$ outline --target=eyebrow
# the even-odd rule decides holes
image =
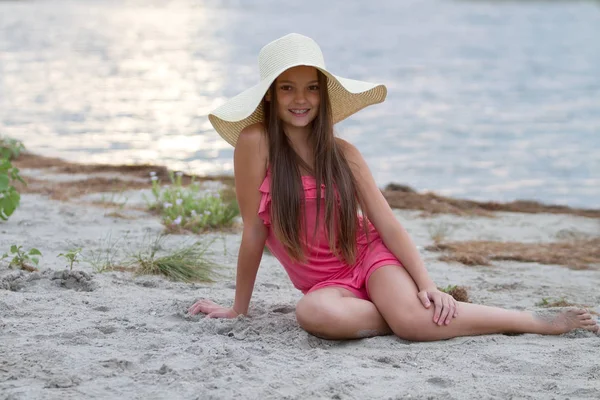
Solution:
[[[282,81],[278,81],[278,83],[285,83],[292,84],[296,84],[296,82],[294,82],[287,80],[280,80]],[[308,85],[313,84],[318,83],[318,80],[314,80],[307,83]]]

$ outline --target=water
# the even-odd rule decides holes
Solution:
[[[232,148],[212,130],[206,114],[226,99],[258,82],[257,53],[264,44],[291,31],[314,37],[323,49],[328,67],[335,75],[387,84],[389,92],[387,102],[365,110],[337,126],[338,133],[361,149],[380,187],[392,181],[457,197],[498,200],[529,199],[587,207],[600,206],[600,1],[547,1],[452,1],[448,0],[326,1],[283,2],[274,0],[238,1],[140,1],[81,0],[75,1],[0,1],[0,134],[20,139],[33,152],[82,162],[153,163],[202,174],[232,173]]]

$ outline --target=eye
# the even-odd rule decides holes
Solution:
[[[280,89],[284,91],[288,91],[292,90],[292,87],[289,85],[284,85],[280,86]]]
[[[317,91],[319,90],[319,86],[317,85],[311,85],[310,87],[309,85],[309,90],[313,91]]]

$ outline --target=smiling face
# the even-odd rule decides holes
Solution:
[[[320,98],[318,76],[316,68],[307,66],[298,66],[289,69],[282,73],[277,79],[275,83],[275,94],[277,97],[277,107],[278,115],[283,123],[284,127],[293,128],[302,128],[310,126],[319,113]]]

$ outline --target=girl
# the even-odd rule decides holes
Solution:
[[[208,116],[219,134],[234,147],[234,168],[237,197],[243,221],[243,231],[238,259],[235,298],[233,307],[225,307],[208,300],[200,300],[189,308],[191,314],[204,313],[213,318],[233,318],[241,314],[247,314],[257,272],[265,244],[284,267],[294,285],[305,294],[295,308],[298,324],[310,334],[329,339],[347,339],[390,334],[412,341],[432,341],[466,335],[510,332],[523,333],[560,334],[579,328],[597,332],[598,326],[589,313],[581,309],[569,309],[550,319],[543,319],[530,313],[457,302],[449,295],[439,291],[429,276],[416,248],[384,199],[359,151],[351,144],[334,136],[333,125],[363,108],[384,101],[387,92],[385,86],[337,77],[327,71],[320,48],[313,40],[299,34],[289,34],[265,46],[259,54],[260,83],[235,97]]]

